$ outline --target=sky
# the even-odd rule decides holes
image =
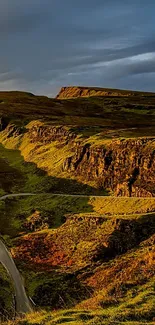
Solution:
[[[20,90],[29,91],[35,94],[51,96],[55,96],[62,86],[76,85],[80,86],[93,86],[128,89],[151,91],[155,91],[155,0],[60,0],[0,0],[0,90]]]

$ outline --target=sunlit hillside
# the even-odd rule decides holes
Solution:
[[[30,93],[14,92],[0,92],[0,196],[9,195],[0,200],[0,230],[1,238],[10,252],[21,274],[26,291],[33,307],[33,312],[22,316],[15,312],[16,308],[13,283],[5,270],[1,265],[0,312],[1,323],[6,325],[50,325],[55,324],[78,325],[110,325],[115,324],[130,325],[155,324],[155,252],[154,248],[155,240],[155,94],[116,90],[92,88],[66,87],[61,90],[57,98],[51,99],[44,96],[36,96]],[[13,194],[21,194],[20,196],[10,196]],[[21,195],[27,192],[27,196]]]

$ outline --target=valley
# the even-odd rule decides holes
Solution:
[[[9,250],[24,280],[24,284],[27,294],[35,302],[34,312],[14,320],[15,310],[13,303],[13,285],[5,270],[1,267],[0,309],[2,322],[6,325],[7,318],[13,318],[7,324],[26,325],[58,324],[79,325],[121,324],[129,325],[154,324],[155,316],[154,308],[155,300],[155,252],[154,248],[155,238],[155,95],[151,93],[130,92],[124,91],[74,87],[72,88],[63,88],[55,99],[18,92],[0,92],[1,129],[0,134],[0,195],[5,197],[0,202],[0,230],[1,238]],[[29,193],[35,195],[15,196],[21,193]]]

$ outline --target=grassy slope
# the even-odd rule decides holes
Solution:
[[[140,95],[139,92],[136,96],[126,97],[117,97],[113,98],[107,96],[103,97],[77,98],[69,100],[57,100],[25,93],[15,92],[0,93],[1,106],[0,111],[3,118],[16,125],[19,129],[19,133],[6,129],[0,133],[0,140],[8,149],[19,149],[22,155],[26,161],[33,162],[29,167],[25,166],[17,152],[4,152],[1,146],[0,150],[11,166],[20,169],[20,177],[15,178],[21,178],[22,187],[26,191],[57,191],[62,187],[64,192],[67,188],[69,192],[81,192],[89,193],[93,192],[96,185],[93,181],[83,188],[81,184],[77,184],[84,181],[79,178],[77,182],[65,181],[70,177],[74,178],[73,174],[62,171],[62,167],[65,160],[73,154],[72,149],[72,144],[67,143],[60,147],[59,143],[55,142],[45,143],[38,141],[32,142],[28,130],[41,125],[52,125],[56,126],[65,125],[66,129],[76,135],[75,143],[81,142],[81,146],[88,143],[92,146],[102,146],[106,145],[115,139],[121,139],[143,137],[149,137],[153,138],[155,135],[155,100],[154,96]],[[34,164],[38,167],[46,171],[51,177],[46,177],[46,175],[37,170]],[[6,192],[6,187],[4,183],[2,187]],[[18,159],[19,164],[15,163]],[[8,185],[13,187],[12,183]]]
[[[6,178],[4,183],[1,179],[2,189],[7,192],[7,185],[8,187],[8,191],[19,192],[23,191],[34,192],[57,192],[67,193],[104,194],[108,195],[108,191],[104,190],[101,191],[99,187],[98,180],[94,180],[91,176],[90,180],[84,179],[84,175],[76,174],[76,175],[72,172],[65,171],[64,164],[68,158],[76,156],[73,147],[80,143],[81,147],[89,143],[89,144],[93,150],[96,146],[104,147],[108,149],[113,137],[119,141],[120,139],[116,131],[101,132],[95,135],[90,135],[87,131],[87,129],[82,130],[78,130],[78,134],[72,143],[68,141],[65,137],[59,141],[50,141],[47,143],[38,139],[32,141],[31,136],[33,132],[33,128],[39,127],[39,121],[32,121],[27,127],[30,131],[21,135],[11,134],[10,136],[7,128],[0,133],[0,140],[6,148],[13,150],[7,150],[0,146],[0,150],[2,158],[0,162],[4,171],[9,165],[11,178],[11,180],[9,175],[9,183]],[[146,147],[146,149],[153,152],[154,146],[154,142],[152,138]],[[69,128],[74,132],[73,135],[77,133],[77,128]],[[29,164],[25,164],[24,160],[30,163]],[[14,189],[13,183],[16,184]],[[121,142],[120,143],[120,151],[121,149]]]
[[[1,116],[5,116],[11,121],[16,121],[19,125],[24,127],[29,121],[34,120],[41,119],[55,125],[63,125],[88,126],[99,126],[119,128],[129,127],[140,126],[142,127],[154,125],[155,101],[155,96],[144,96],[140,94],[134,97],[117,97],[113,98],[108,96],[100,97],[80,98],[61,100],[51,99],[41,96],[34,96],[27,93],[15,92],[0,92],[0,110]],[[143,118],[147,115],[147,120]]]
[[[155,97],[148,94],[139,93],[135,96],[127,97],[123,97],[119,96],[114,98],[108,96],[100,97],[80,98],[61,100],[51,99],[41,96],[35,96],[29,93],[15,92],[0,92],[0,114],[3,118],[5,123],[9,121],[20,128],[20,134],[7,134],[8,130],[4,131],[0,133],[0,141],[6,146],[11,149],[20,149],[25,160],[34,162],[40,168],[46,169],[51,176],[58,177],[61,173],[61,178],[70,177],[64,173],[62,175],[61,167],[66,158],[72,154],[72,147],[68,144],[60,148],[57,147],[57,143],[49,143],[42,145],[40,142],[32,143],[27,133],[28,129],[40,123],[57,126],[64,125],[74,133],[77,137],[76,142],[80,141],[84,144],[88,142],[95,146],[109,143],[115,139],[121,139],[143,137],[155,137]],[[27,188],[35,188],[40,181],[36,175],[36,171],[33,167],[29,173],[31,174],[31,180],[32,184],[27,184]],[[15,160],[14,164],[16,165],[17,153],[10,152],[10,156],[13,155]],[[45,183],[41,188],[45,187],[45,191],[49,191],[50,186],[46,189]],[[22,166],[23,173],[27,173],[25,167],[25,171]],[[33,178],[32,173],[35,173]]]
[[[39,211],[42,216],[48,215],[49,228],[54,228],[61,225],[64,221],[66,216],[70,214],[77,214],[84,217],[84,216],[89,218],[97,216],[111,215],[117,216],[121,215],[124,218],[135,218],[139,215],[148,212],[155,212],[155,199],[143,198],[135,198],[131,199],[127,198],[114,198],[108,197],[104,198],[78,197],[59,197],[53,196],[49,194],[47,195],[41,194],[34,196],[30,196],[26,198],[9,198],[4,201],[0,202],[1,219],[0,224],[0,230],[2,235],[9,235],[13,237],[22,231],[22,225],[25,220],[35,211]]]
[[[70,258],[74,259],[73,267],[76,264],[77,270],[86,266],[87,258],[92,257],[95,246],[91,239],[100,238],[103,234],[103,229],[106,235],[112,230],[111,226],[114,220],[121,218],[130,220],[137,219],[142,220],[142,225],[145,223],[143,217],[149,206],[152,206],[152,212],[155,206],[155,199],[142,199],[136,198],[132,199],[117,199],[113,202],[112,198],[106,198],[88,199],[87,202],[82,198],[77,199],[71,198],[57,198],[39,194],[36,198],[32,197],[14,200],[8,199],[6,203],[6,211],[9,221],[11,214],[16,222],[12,224],[11,230],[13,237],[15,234],[14,229],[18,226],[17,233],[22,235],[22,231],[17,220],[19,220],[21,225],[24,221],[35,209],[39,210],[44,217],[45,211],[50,215],[50,220],[53,221],[53,214],[54,212],[56,222],[69,213],[70,216],[67,222],[62,228],[58,228],[58,237],[57,250],[59,246],[59,243],[63,243],[63,238],[70,238],[69,232],[73,233],[75,241],[76,239],[75,234],[77,233],[79,244],[77,252],[75,256],[71,254]],[[152,276],[150,267],[154,265],[150,254],[150,262],[148,259],[148,249],[151,250],[151,244],[142,246],[120,257],[103,264],[99,267],[92,264],[92,268],[94,276],[90,276],[90,267],[88,261],[88,269],[81,273],[86,275],[88,286],[95,288],[94,294],[94,298],[81,302],[83,304],[76,308],[75,313],[70,311],[73,324],[84,321],[81,317],[88,323],[102,324],[102,319],[106,319],[107,325],[109,318],[116,320],[118,316],[121,321],[130,318],[132,310],[132,318],[135,319],[135,313],[139,318],[144,320],[146,316],[145,310],[147,307],[147,314],[151,313],[152,308],[150,303],[153,298],[152,293],[154,289],[154,281]],[[76,299],[73,295],[73,290],[69,294],[70,281],[65,278],[66,271],[72,273],[70,264],[68,271],[62,259],[60,264],[57,269],[47,273],[45,259],[43,263],[45,269],[41,271],[41,269],[34,272],[35,262],[32,268],[27,272],[23,263],[18,261],[18,265],[26,280],[26,285],[30,296],[34,297],[36,291],[42,284],[45,288],[50,282],[52,285],[52,292],[57,292],[59,286],[64,303],[60,306],[66,309],[75,303]],[[51,325],[58,320],[67,325],[67,311],[61,311],[55,315],[44,313],[35,315],[36,319],[46,322],[47,318],[51,319]],[[107,225],[100,227],[89,226],[89,218],[99,218],[100,212],[102,220],[104,212],[107,219]],[[33,235],[41,238],[45,234],[49,239],[53,231],[49,229],[29,235],[29,243],[33,253],[37,247],[33,247],[32,242]],[[121,268],[124,260],[124,274],[131,274],[131,280],[124,277],[124,286],[121,281]],[[77,221],[69,221],[70,217],[72,219],[71,213],[76,213],[74,219],[85,218],[81,225]],[[133,212],[140,213],[134,216],[133,214],[126,215],[128,203]],[[144,276],[145,281],[139,279],[139,271],[143,260],[143,267],[142,276]],[[64,242],[63,247],[71,252],[71,244],[68,242]],[[111,284],[111,277],[113,277],[113,287],[117,285],[117,289],[114,296]],[[111,207],[111,211],[114,215],[108,215],[107,208],[108,203]],[[79,238],[86,227],[87,236],[84,235],[85,239]],[[107,293],[103,289],[105,281],[104,276],[107,280]],[[87,321],[87,309],[97,308],[94,312],[88,311],[89,316]],[[30,324],[34,322],[33,316],[28,317]],[[68,293],[68,298],[63,297],[65,289]],[[82,211],[87,213],[77,214],[80,206]],[[92,242],[92,245],[86,245],[85,240]],[[119,310],[115,305],[116,294],[117,296],[117,305],[119,305]],[[134,315],[132,306],[129,309],[130,303],[134,304]],[[42,301],[47,300],[42,292]],[[118,211],[118,200],[122,202]],[[103,310],[97,310],[101,303]],[[149,214],[147,219],[151,221],[152,216]],[[120,218],[118,213],[126,214]],[[42,241],[38,240],[40,247],[42,247]],[[22,250],[22,256],[28,256]],[[6,230],[8,234],[9,227],[7,225]],[[59,274],[61,265],[62,268],[61,275]],[[18,245],[14,243],[17,247],[18,254],[19,254]],[[55,255],[55,268],[57,264]],[[62,282],[62,288],[60,285],[60,278]],[[97,199],[97,205],[93,204]],[[123,292],[123,291],[125,287],[129,288]],[[51,247],[52,242],[48,239]],[[5,237],[8,243],[8,236]],[[77,254],[80,254],[80,260]],[[26,265],[30,265],[29,261]],[[82,298],[80,290],[80,298]],[[59,301],[57,297],[55,301]],[[137,310],[141,307],[141,311]],[[114,207],[117,207],[115,212]],[[84,280],[81,278],[80,282]],[[37,306],[39,302],[37,299]]]
[[[0,165],[2,170],[0,174],[1,194],[8,193],[20,193],[24,192],[37,193],[62,193],[99,194],[99,192],[89,185],[83,184],[75,180],[65,178],[65,174],[61,174],[61,178],[59,177],[60,173],[59,162],[60,164],[61,150],[57,149],[55,145],[51,144],[46,156],[41,155],[41,151],[45,151],[45,145],[39,150],[34,151],[33,159],[34,163],[32,162],[25,162],[25,160],[32,159],[28,157],[31,153],[32,147],[27,145],[31,143],[29,138],[26,139],[24,138],[22,143],[20,147],[19,147],[20,141],[19,139],[16,139],[16,144],[14,148],[14,146],[12,137],[5,140],[4,134],[5,133],[1,134],[1,141],[8,147],[13,149],[7,149],[0,145],[0,152],[1,156]],[[49,176],[44,170],[48,163],[48,161],[50,165],[49,172]],[[62,149],[62,162],[68,154],[67,149],[66,148],[66,153],[65,157]],[[17,145],[24,156],[24,158],[20,153],[20,151],[15,149]],[[38,168],[37,165],[42,168],[43,169]],[[39,144],[35,144],[34,147],[36,146]],[[55,152],[55,158],[53,157]],[[53,166],[57,166],[54,169]],[[45,162],[45,157],[46,159],[46,165]],[[4,179],[4,174],[6,176]]]
[[[11,281],[7,272],[3,267],[4,266],[0,265],[0,317],[1,319],[2,315],[5,315],[5,317],[13,317],[14,315],[14,309],[13,292],[14,294],[13,289]]]
[[[100,314],[99,325],[102,318],[108,323],[108,319],[115,321],[126,321],[130,319],[150,322],[154,316],[154,234],[155,222],[154,214],[145,215],[145,214],[125,216],[94,216],[88,219],[88,213],[86,214],[70,216],[66,223],[56,230],[46,230],[22,236],[14,244],[13,253],[17,260],[26,280],[27,289],[34,300],[43,308],[47,301],[54,309],[59,305],[54,305],[60,303],[61,308],[67,308],[76,305],[76,310],[82,309],[87,310],[95,309],[94,314]],[[29,272],[25,272],[25,264],[22,265],[23,255],[25,258],[26,265],[29,265]],[[112,246],[112,252],[116,251],[115,256],[111,255],[109,250]],[[39,294],[41,288],[46,288],[46,292],[42,291],[42,295]],[[142,200],[142,210],[144,210],[144,200]],[[125,228],[120,228],[121,224],[126,224]],[[61,323],[67,324],[65,318]],[[78,295],[75,295],[74,288],[76,289]],[[83,283],[86,292],[82,290]],[[129,224],[122,223],[122,219]],[[59,302],[59,293],[62,300]],[[139,201],[139,211],[141,210]],[[76,287],[78,285],[79,294]],[[96,312],[99,307],[100,312]],[[102,221],[100,224],[99,217]],[[97,321],[97,318],[92,321]],[[96,220],[94,224],[93,219]]]
[[[43,311],[39,313],[35,313],[26,317],[26,318],[22,320],[20,319],[10,323],[10,322],[6,323],[9,325],[47,325],[45,324],[52,325],[62,324],[75,325],[128,325],[145,325],[143,324],[154,325],[155,323],[155,322],[150,322],[148,321],[147,323],[142,321],[116,321],[112,320],[112,319],[108,321],[103,313],[97,310],[92,312],[89,312],[85,310],[68,310],[64,311],[51,313],[46,313]]]
[[[41,314],[35,315],[33,321],[33,315],[28,318],[29,323],[36,321],[40,324],[46,324],[47,318],[48,317],[49,324],[57,323],[68,324],[69,320],[73,324],[80,324],[80,321],[87,324],[122,324],[123,320],[127,325],[130,320],[133,325],[137,320],[137,324],[145,323],[150,324],[154,316],[154,262],[154,238],[153,236],[141,242],[141,243],[128,252],[108,261],[96,266],[91,262],[88,268],[83,269],[78,276],[80,283],[85,283],[89,288],[93,288],[94,292],[91,298],[84,300],[82,296],[77,296],[83,301],[76,306],[70,313],[70,319],[65,317],[69,315],[67,311],[61,311],[56,314]],[[63,278],[63,269],[59,275],[52,273],[47,276],[46,272],[37,273],[31,271],[25,276],[27,279],[26,283],[28,287],[29,293],[37,302],[46,301],[50,302],[51,296],[56,294],[61,287],[61,307],[66,308],[75,304],[76,299],[73,294],[75,285],[75,280],[69,280],[70,286],[67,279]],[[80,244],[78,248],[81,257],[85,259],[92,255],[91,247],[88,245],[82,248],[85,250],[85,256],[81,248],[82,238],[78,240]],[[36,289],[42,285],[46,288],[46,292],[42,292],[42,296],[36,297]],[[69,233],[71,225],[68,224],[69,229],[64,224],[64,233],[70,238]],[[32,236],[39,236],[39,232],[29,237],[30,248],[34,250],[32,243]],[[75,234],[77,230],[81,237],[82,233],[78,225],[76,231],[74,226],[74,240],[76,240]],[[76,258],[73,264],[80,263],[78,267],[83,267],[79,259],[80,258]],[[109,221],[105,229],[106,233],[110,232],[110,225]],[[95,240],[97,232],[100,238],[101,234],[99,227],[96,234],[92,235]],[[58,234],[58,239],[62,242],[62,237]],[[51,282],[51,294],[48,286]],[[67,289],[68,298],[64,295]],[[63,268],[63,260],[61,260],[61,268]],[[63,280],[63,286],[61,283],[61,277]],[[73,288],[69,293],[69,287]],[[54,304],[57,299],[50,303]],[[60,227],[58,232],[61,233]],[[22,254],[26,255],[23,250]],[[40,237],[44,234],[40,233]],[[68,288],[65,288],[66,283]],[[65,243],[62,244],[64,248]],[[69,247],[71,250],[71,243]],[[65,271],[70,272],[69,269]],[[40,247],[42,246],[40,241]],[[90,234],[89,232],[87,239]],[[45,267],[45,259],[44,264]]]
[[[8,244],[17,246],[13,253],[18,259],[19,267],[25,276],[27,289],[31,295],[43,284],[48,290],[47,301],[51,295],[53,287],[49,290],[48,285],[59,287],[63,292],[67,292],[68,296],[63,303],[63,308],[67,308],[78,303],[75,310],[52,313],[42,312],[27,317],[28,324],[59,324],[120,324],[124,321],[126,325],[130,323],[139,325],[146,321],[148,325],[154,317],[153,303],[154,281],[153,274],[154,262],[152,233],[146,238],[141,238],[141,242],[134,246],[131,252],[131,247],[108,262],[102,261],[101,265],[89,264],[89,259],[94,255],[94,249],[98,249],[99,243],[104,233],[115,238],[112,223],[118,219],[131,221],[142,220],[142,226],[145,222],[144,213],[154,211],[154,200],[146,199],[119,200],[112,198],[94,198],[83,199],[47,197],[38,195],[36,198],[32,197],[1,202],[0,208],[1,214],[1,231]],[[19,148],[26,160],[30,153],[29,149],[35,150],[37,165],[39,160],[39,167],[44,167],[43,154],[40,148],[34,148],[27,137],[25,127],[30,122],[34,120],[41,120],[45,123],[56,125],[65,125],[70,128],[86,142],[90,141],[95,144],[103,143],[103,135],[106,142],[114,138],[133,138],[146,136],[154,137],[155,113],[155,99],[146,95],[142,97],[139,93],[134,97],[119,97],[115,98],[107,97],[80,98],[68,100],[57,100],[44,97],[36,97],[30,94],[16,92],[8,93],[4,92],[0,94],[1,105],[1,115],[6,117],[21,128],[23,134],[7,139],[5,132],[1,132],[1,141],[9,148]],[[47,242],[51,250],[52,236],[57,235],[57,248],[62,250],[59,244],[64,242],[64,247],[70,254],[71,244],[62,240],[68,233],[71,238],[76,235],[79,240],[77,251],[70,257],[74,257],[74,265],[70,261],[67,267],[73,270],[73,265],[77,272],[77,276],[74,273],[73,281],[66,279],[66,266],[61,255],[54,259],[55,266],[51,274],[45,270],[36,273],[32,271],[24,272],[23,261],[19,263],[20,252],[19,245],[11,240],[8,235],[13,238],[19,235],[22,243],[25,239],[23,232],[28,231],[23,228],[24,223],[37,209],[42,217],[47,216],[49,229],[29,234],[28,241],[34,245],[33,238],[38,237],[37,241],[43,249],[43,257],[46,251],[41,238]],[[47,192],[60,189],[66,192],[81,191],[85,193],[92,193],[91,185],[84,187],[79,183],[57,178],[59,174],[59,168],[55,172],[54,176],[49,177],[37,168],[35,164],[26,164],[18,151],[1,148],[1,162],[2,169],[6,169],[6,175],[15,175],[9,181],[3,177],[0,179],[2,186],[1,194],[7,191],[15,192],[20,190],[38,192],[46,191]],[[47,145],[47,152],[46,159],[50,161],[54,159],[54,163],[59,167],[58,157],[62,159],[68,155],[70,148],[65,152],[60,150],[56,151],[56,147],[52,145]],[[88,219],[92,220],[95,216],[108,219],[102,226],[90,226]],[[86,300],[81,295],[82,301],[77,298],[69,303],[74,291],[73,286],[78,287],[85,296]],[[81,283],[94,289],[93,297],[86,297],[85,291],[80,287]],[[66,214],[75,214],[72,220],[66,222],[63,226],[59,227],[65,219]],[[146,216],[148,224],[154,225],[154,214]],[[89,267],[78,276],[78,270],[86,266]],[[60,277],[60,264],[56,258],[61,258],[62,269]],[[79,217],[83,219],[80,227],[76,221]],[[141,269],[143,279],[139,279],[139,269]],[[33,268],[37,263],[32,255]],[[111,278],[116,288],[115,292],[111,284]],[[87,311],[87,308],[98,308],[93,311]],[[105,279],[107,283],[106,290],[104,289]],[[131,281],[127,278],[131,272]],[[22,257],[27,258],[26,251]],[[26,322],[19,320],[20,324]],[[71,292],[66,291],[71,287]],[[60,227],[56,230],[51,228]],[[148,229],[146,223],[144,228]],[[25,248],[29,250],[29,245]]]

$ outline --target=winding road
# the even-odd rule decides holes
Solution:
[[[13,260],[11,255],[2,241],[0,239],[0,261],[3,265],[9,274],[13,281],[14,286],[15,290],[16,311],[19,314],[27,313],[32,311],[32,307],[28,297],[27,297],[23,283],[19,272]]]
[[[11,194],[7,194],[1,197],[0,196],[0,200],[5,200],[6,198],[13,197],[28,196],[51,195],[52,198],[52,196],[69,197],[76,197],[93,198],[110,198],[123,200],[124,199],[135,199],[133,200],[140,199],[146,199],[146,200],[150,199],[155,200],[155,197],[140,197],[118,196],[114,196],[102,195],[80,194],[74,194],[56,193],[50,193],[46,192],[48,193],[23,193]]]
[[[0,261],[3,265],[9,274],[12,279],[14,285],[15,291],[16,311],[18,314],[22,314],[27,313],[32,311],[32,305],[30,302],[29,298],[28,298],[19,272],[16,266],[10,253],[7,249],[4,243],[0,240]],[[0,198],[0,200],[4,200],[8,197],[31,195],[33,195],[34,194],[26,193],[22,193],[20,194],[13,194],[5,195]]]

